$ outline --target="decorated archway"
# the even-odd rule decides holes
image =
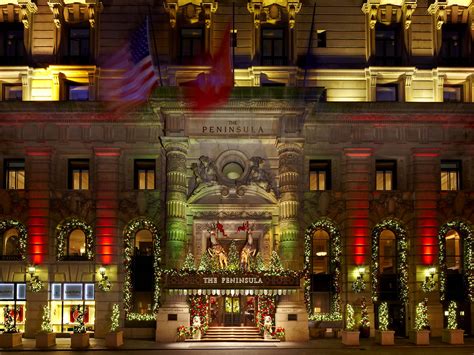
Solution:
[[[93,260],[94,256],[94,243],[93,232],[92,228],[88,224],[81,220],[76,218],[68,218],[61,222],[56,228],[56,257],[58,261],[65,259],[65,246],[67,242],[67,239],[71,233],[75,230],[80,230],[84,233],[85,237],[85,251],[87,260]]]
[[[439,280],[440,298],[442,302],[446,300],[447,275],[446,254],[446,236],[450,230],[455,230],[461,236],[463,243],[463,267],[464,271],[463,274],[467,289],[467,297],[469,301],[474,302],[474,244],[474,234],[473,227],[469,222],[465,222],[461,220],[456,220],[445,223],[441,228],[438,234],[439,254]]]
[[[24,224],[16,220],[12,219],[5,220],[0,220],[0,237],[6,232],[11,229],[16,229],[18,233],[18,250],[21,260],[25,261],[27,256],[27,229]]]
[[[305,282],[304,286],[305,290],[305,301],[309,318],[317,320],[337,320],[342,319],[341,304],[341,258],[342,254],[341,235],[335,224],[329,218],[322,218],[315,222],[307,229],[305,234],[304,265]],[[311,294],[311,276],[313,235],[318,230],[323,230],[329,234],[329,247],[330,269],[332,276],[332,286],[333,290],[329,313],[314,314],[311,305],[310,292]]]
[[[161,271],[160,267],[161,261],[161,254],[160,237],[157,226],[153,222],[145,218],[136,218],[129,222],[124,229],[124,266],[125,270],[124,295],[124,309],[128,320],[152,320],[159,307],[159,302],[161,291],[160,287]],[[132,294],[133,290],[132,283],[132,272],[131,267],[134,248],[133,242],[137,232],[142,230],[146,230],[150,232],[152,236],[152,240],[153,248],[152,252],[153,256],[153,268],[154,282],[152,314],[145,314],[143,315],[132,312]]]
[[[399,286],[398,292],[401,303],[407,303],[409,290],[408,289],[408,251],[407,232],[401,221],[393,218],[389,218],[384,220],[375,226],[371,234],[371,268],[372,300],[377,303],[379,296],[379,243],[380,235],[384,230],[388,230],[394,233],[396,240],[396,254],[397,252],[396,272],[398,276]]]

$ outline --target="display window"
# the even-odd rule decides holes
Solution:
[[[95,291],[93,283],[51,283],[50,288],[51,321],[54,332],[61,333],[72,332],[75,325],[78,325],[77,319],[82,311],[85,325],[88,332],[94,332],[95,314]]]
[[[14,322],[14,326],[21,332],[24,332],[25,328],[26,302],[26,283],[0,283],[0,332],[3,332],[5,329],[5,322],[4,311],[5,307],[8,307],[8,310]]]

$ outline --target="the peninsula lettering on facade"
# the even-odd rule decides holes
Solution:
[[[263,134],[264,130],[262,126],[256,126],[249,124],[240,124],[236,121],[228,121],[222,124],[210,125],[202,125],[202,133],[204,134],[209,133],[216,134],[220,133],[225,134]]]
[[[220,283],[223,284],[253,284],[251,285],[258,284],[263,284],[263,281],[261,277],[220,277]],[[203,280],[205,284],[217,284],[218,282],[218,278],[216,277],[203,277]]]

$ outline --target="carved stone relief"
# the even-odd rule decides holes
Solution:
[[[460,191],[444,194],[438,201],[438,210],[440,222],[444,222],[456,218],[462,218],[468,220],[472,220],[474,216],[474,192],[469,192]]]
[[[318,192],[306,193],[303,206],[304,225],[309,225],[321,217],[327,217],[336,221],[343,221],[345,210],[345,202],[341,192],[324,191],[322,192]]]
[[[26,221],[28,212],[28,203],[24,192],[20,192],[15,190],[0,190],[0,216],[10,216],[14,218],[22,221]]]
[[[149,218],[153,221],[159,221],[161,212],[161,201],[159,193],[151,191],[140,191],[136,192],[128,192],[122,194],[119,204],[119,214],[120,218],[124,223],[128,223],[130,220],[139,216],[145,216]]]
[[[390,216],[395,217],[403,221],[408,222],[410,215],[413,215],[414,205],[413,196],[411,192],[383,192],[379,194],[373,194],[372,198],[369,202],[369,207],[373,221],[379,221]]]
[[[92,224],[95,214],[95,201],[92,197],[90,191],[54,191],[51,201],[51,214],[57,218],[55,218],[58,223],[64,219],[74,216],[81,219],[88,224]]]

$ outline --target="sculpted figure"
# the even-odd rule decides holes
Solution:
[[[246,243],[243,248],[240,255],[240,264],[241,268],[245,271],[249,271],[249,260],[251,256],[255,256],[257,251],[255,246],[253,244],[252,230],[252,226],[250,226],[248,221],[242,224],[244,225],[238,227],[237,232],[242,231],[246,231]]]
[[[195,186],[194,190],[198,189],[204,185],[217,183],[217,170],[214,162],[210,160],[210,158],[206,156],[201,156],[199,159],[199,164],[193,163],[191,166],[195,180]]]
[[[223,233],[223,236],[226,236],[222,225],[218,221],[217,224],[214,223],[210,225],[208,230],[210,234],[210,239],[212,246],[208,250],[209,255],[214,258],[214,257],[218,258],[219,263],[219,267],[222,269],[227,268],[228,263],[228,259],[226,251],[218,241],[218,233],[219,231]]]
[[[250,158],[251,165],[249,170],[249,174],[247,179],[247,183],[253,183],[259,186],[264,189],[268,192],[272,189],[272,183],[270,174],[265,170],[264,170],[263,166],[264,159],[260,157],[254,157]]]
[[[268,315],[264,317],[264,339],[272,339],[272,318]]]

